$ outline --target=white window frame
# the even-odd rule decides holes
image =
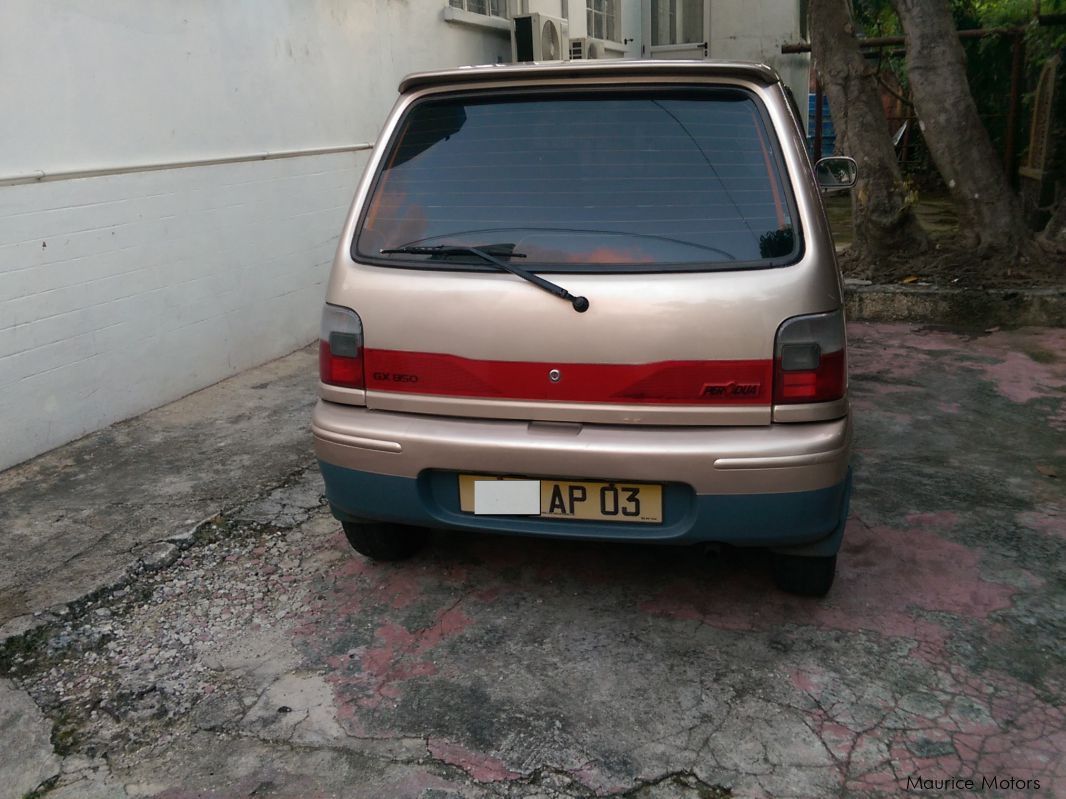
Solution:
[[[652,34],[652,15],[655,10],[653,0],[643,0],[642,7],[644,45],[641,52],[653,58],[698,58],[707,56],[711,30],[711,0],[703,0],[701,4],[703,17],[703,42],[683,42],[683,16],[681,3],[677,4],[678,12],[672,24],[666,23],[666,28],[669,29],[670,38],[680,40],[675,44],[656,44]]]
[[[587,24],[587,36],[610,41],[621,42],[621,0],[605,0],[606,11],[598,11],[593,8],[594,0],[584,0]],[[602,17],[604,35],[597,37],[595,21],[596,17]]]
[[[491,18],[510,19],[511,16],[509,0],[447,0],[446,7],[469,14],[474,14]],[[489,10],[485,11],[478,11],[469,7],[475,4],[483,4]],[[499,13],[494,13],[492,9],[494,5],[498,8]]]
[[[445,22],[468,26],[481,30],[509,36],[512,28],[512,3],[507,0],[500,0],[498,7],[502,8],[503,16],[468,10],[469,0],[444,0],[444,6],[442,14]]]

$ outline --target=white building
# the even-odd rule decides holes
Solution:
[[[806,97],[807,58],[779,55],[781,43],[801,38],[799,0],[187,0],[4,0],[0,7],[0,278],[0,469],[298,348],[316,337],[319,308],[340,225],[363,164],[402,75],[416,70],[511,60],[511,16],[532,11],[568,20],[568,36],[597,46],[601,56],[735,58],[770,62]]]

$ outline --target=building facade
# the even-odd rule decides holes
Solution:
[[[0,142],[0,469],[296,349],[315,338],[324,286],[341,223],[372,143],[403,75],[418,70],[511,60],[511,17],[531,11],[567,20],[568,38],[598,44],[597,57],[712,57],[768,61],[805,93],[807,62],[803,56],[780,57],[780,44],[801,37],[799,6],[772,0],[201,0],[65,0],[5,0],[0,9]]]

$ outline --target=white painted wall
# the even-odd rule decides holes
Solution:
[[[792,89],[802,114],[806,117],[810,62],[809,55],[781,55],[781,44],[801,41],[800,0],[704,0],[710,12],[707,58],[713,59],[763,62],[775,68],[781,76],[784,83]],[[638,41],[627,46],[627,55],[638,57],[642,51],[641,44],[651,44],[651,31],[642,29],[642,25],[650,19],[651,0],[621,0],[622,32],[623,37],[637,37]]]
[[[785,84],[791,88],[805,120],[807,114],[810,60],[807,54],[781,55],[781,45],[801,41],[799,7],[799,0],[711,0],[709,57],[717,59],[759,61],[776,69]]]
[[[401,76],[412,70],[509,59],[506,36],[442,20],[443,0],[62,0],[4,0],[0,5],[0,90],[4,144],[0,151],[0,173],[235,154],[251,151],[314,147],[374,139]]]
[[[580,23],[580,31],[578,35],[582,35],[585,28],[584,18],[585,0],[528,0],[528,10],[556,17],[567,17],[571,22],[570,28]],[[574,9],[571,14],[571,5]]]
[[[0,188],[0,408],[0,464],[6,466],[302,346],[314,337],[325,275],[335,247],[338,222],[349,202],[360,164],[355,155],[336,155]]]
[[[127,418],[305,344],[316,336],[324,279],[365,155],[349,153],[0,187],[0,469],[9,466],[123,418]],[[349,144],[374,140],[402,75],[420,69],[493,62],[509,56],[509,39],[495,31],[442,21],[444,0],[70,0],[3,0],[0,9],[0,178],[37,171],[47,173]]]

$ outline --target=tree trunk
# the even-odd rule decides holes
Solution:
[[[1041,236],[1042,242],[1050,249],[1062,251],[1066,251],[1066,186],[1060,191],[1060,198]]]
[[[965,54],[956,31],[949,0],[890,0],[900,19],[906,41],[907,65],[913,99],[930,154],[950,190],[959,215],[960,242],[986,255],[994,252],[1011,257],[1026,249],[1032,238],[1024,223],[1020,206],[1011,188],[972,98],[965,70]]]
[[[854,250],[860,258],[875,265],[886,256],[918,252],[928,246],[927,238],[909,203],[884,113],[874,72],[861,53],[855,38],[849,0],[811,0],[809,9],[812,53],[822,86],[828,97],[837,136],[843,152],[855,159],[858,165],[858,180],[852,192],[852,211],[855,235]]]

